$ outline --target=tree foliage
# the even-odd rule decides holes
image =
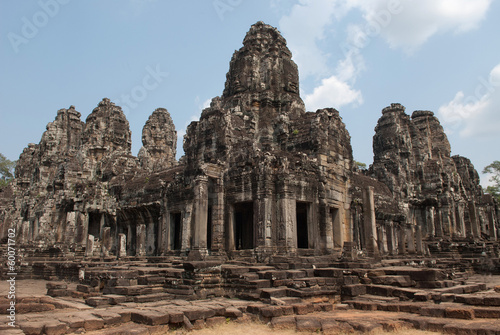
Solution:
[[[484,168],[483,170],[483,174],[489,173],[487,174],[492,174],[489,181],[493,183],[493,185],[488,186],[485,191],[489,193],[500,201],[500,161],[497,160],[492,163]]]
[[[1,188],[7,185],[14,177],[14,171],[16,163],[16,162],[11,161],[4,156],[4,155],[0,153],[0,188]]]
[[[359,162],[355,160],[353,161],[355,162],[353,162],[356,167],[360,170],[366,170],[367,166],[366,163]]]

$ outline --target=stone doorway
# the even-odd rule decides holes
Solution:
[[[171,233],[170,240],[171,249],[174,250],[181,250],[182,246],[182,216],[180,212],[174,212],[169,215],[171,215],[170,220],[170,229]]]
[[[302,249],[309,249],[309,222],[308,218],[309,210],[309,204],[304,202],[296,202],[296,216],[297,248]]]
[[[253,206],[253,202],[245,202],[243,203],[238,203],[234,205],[234,223],[235,245],[235,250],[253,249],[255,248],[254,239]]]

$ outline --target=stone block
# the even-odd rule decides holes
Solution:
[[[271,327],[275,330],[287,330],[285,329],[295,330],[296,328],[296,320],[294,316],[283,316],[281,317],[276,317],[271,320]]]
[[[495,295],[497,296],[485,296],[483,300],[485,306],[500,306],[500,295]]]
[[[109,305],[109,298],[105,297],[90,297],[85,300],[86,304],[93,307],[105,306]]]
[[[153,326],[168,324],[171,316],[167,313],[162,313],[158,311],[150,310],[138,310],[131,313],[131,319],[133,322]]]
[[[226,317],[234,319],[237,318],[241,317],[243,314],[240,310],[234,307],[228,307],[230,308],[226,308],[225,315]]]
[[[283,311],[280,307],[274,306],[268,306],[270,307],[265,307],[260,310],[260,315],[265,318],[270,318],[279,317],[283,316]]]
[[[24,322],[19,324],[23,332],[27,335],[39,335],[43,334],[44,330],[45,322],[41,321],[32,321],[28,322]]]
[[[471,320],[475,318],[474,309],[456,308],[450,307],[445,309],[445,317],[449,318],[464,319]]]
[[[354,329],[348,323],[344,322],[339,322],[336,320],[332,318],[323,318],[325,319],[321,319],[321,329],[323,334],[326,335],[348,334],[354,332]]]
[[[59,335],[66,334],[68,327],[66,324],[55,320],[52,320],[45,323],[44,330],[44,334],[49,335]]]
[[[338,278],[343,276],[343,271],[342,269],[334,268],[321,268],[317,269],[314,269],[314,276],[321,277],[331,277]]]
[[[297,331],[302,332],[313,332],[318,333],[322,330],[322,325],[320,321],[317,317],[301,316],[297,316],[296,319],[296,327]]]
[[[46,289],[67,289],[67,284],[63,282],[50,282],[46,283]]]
[[[367,293],[367,290],[365,285],[360,284],[357,284],[353,285],[344,285],[341,290],[343,296],[344,295],[352,297],[362,295]]]
[[[214,316],[216,317],[212,317],[205,320],[206,327],[214,327],[225,324],[226,322],[226,318],[222,316]]]
[[[315,312],[313,307],[312,304],[300,303],[302,304],[294,304],[293,306],[295,314],[299,315],[303,315]]]
[[[442,307],[425,306],[420,308],[420,315],[424,316],[428,316],[437,318],[441,318],[445,317],[445,312],[446,308]]]
[[[111,325],[120,324],[122,321],[122,317],[120,314],[107,311],[96,311],[98,312],[93,312],[92,314],[104,320],[106,326],[107,325]]]

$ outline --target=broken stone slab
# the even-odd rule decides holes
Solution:
[[[63,282],[50,282],[46,283],[46,288],[47,290],[52,289],[67,289],[67,284]]]
[[[350,325],[346,322],[340,322],[336,320],[333,318],[323,318],[320,320],[321,324],[321,329],[324,335],[328,335],[347,334],[352,333],[355,331],[354,330],[351,325]]]
[[[280,308],[282,307],[274,306],[271,306],[262,308],[261,307],[260,314],[263,318],[270,318],[279,317],[283,316],[283,310]]]
[[[104,297],[104,296],[102,297],[91,297],[86,299],[85,301],[87,305],[94,307],[105,306],[110,305],[110,300],[108,297]]]
[[[131,320],[136,323],[146,324],[152,326],[168,324],[170,320],[170,315],[164,311],[164,313],[154,310],[143,310],[141,311],[135,311],[131,313]]]
[[[66,333],[68,329],[68,326],[64,323],[60,322],[56,320],[50,320],[45,323],[44,328],[44,334],[49,335],[61,335]]]
[[[241,317],[243,314],[238,308],[234,307],[228,307],[230,308],[226,308],[225,313],[225,317],[232,318],[230,319],[235,319]]]
[[[322,330],[322,325],[320,321],[317,317],[305,316],[296,316],[296,327],[297,331],[308,332],[313,332],[318,333]]]
[[[347,296],[352,297],[362,295],[367,293],[367,290],[365,285],[360,284],[357,284],[353,285],[346,285],[342,286],[341,292],[343,296]]]
[[[461,308],[449,307],[445,309],[445,317],[450,318],[471,320],[475,318],[475,314],[473,309],[469,308]]]
[[[291,330],[295,330],[297,326],[295,316],[282,316],[280,317],[276,317],[271,320],[271,327],[275,330],[286,330],[290,329]]]
[[[94,311],[96,312],[92,312],[92,314],[104,320],[106,326],[107,325],[113,325],[122,323],[122,317],[120,314],[108,311]]]

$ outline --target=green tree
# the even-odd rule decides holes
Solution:
[[[365,163],[359,162],[355,160],[354,161],[354,165],[360,170],[366,170],[367,166]]]
[[[498,200],[500,201],[500,161],[494,161],[494,162],[487,166],[483,169],[483,174],[492,174],[492,175],[489,181],[493,183],[493,185],[487,187],[485,191],[486,193],[490,193],[493,196]]]
[[[0,188],[1,188],[7,185],[14,177],[14,171],[16,163],[11,161],[4,156],[4,155],[0,153]]]

